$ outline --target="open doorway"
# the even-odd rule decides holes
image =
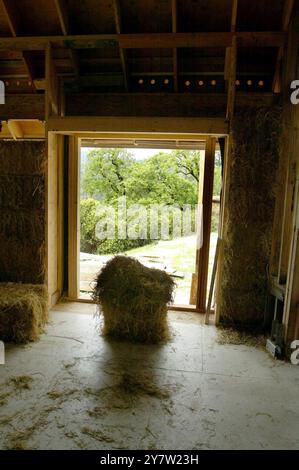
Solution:
[[[164,270],[172,276],[177,285],[174,300],[174,306],[197,308],[198,275],[198,256],[202,234],[200,221],[201,208],[199,203],[201,162],[205,159],[205,144],[201,141],[194,146],[187,145],[178,147],[176,142],[172,143],[131,146],[119,142],[113,146],[96,140],[82,141],[80,172],[80,271],[79,282],[80,298],[90,300],[94,280],[97,273],[109,259],[118,254],[134,257],[147,266]],[[210,235],[208,286],[213,263],[218,229],[221,180],[221,168],[219,156],[216,151],[215,165],[213,206]]]

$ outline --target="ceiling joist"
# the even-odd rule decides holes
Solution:
[[[66,36],[69,32],[69,17],[65,0],[55,0],[55,4],[58,16],[61,29],[64,36]],[[72,49],[69,50],[70,57],[74,71],[76,76],[80,76],[79,67],[79,61],[78,57],[77,52]]]
[[[129,90],[129,81],[128,64],[126,52],[123,48],[120,47],[119,53],[122,66],[123,73],[124,79],[124,86],[127,93]],[[115,21],[115,25],[117,34],[121,34],[122,30],[122,19],[120,5],[119,0],[113,0],[114,15]]]
[[[174,87],[174,91],[178,93],[178,53],[177,48],[173,48],[173,67]],[[177,0],[172,0],[172,31],[173,33],[177,33]]]
[[[228,81],[228,93],[227,106],[226,119],[231,122],[234,113],[236,90],[236,86],[237,58],[237,46],[236,35],[233,38],[232,46],[226,49],[226,55],[225,74]],[[231,32],[235,33],[236,29],[238,9],[238,0],[233,0],[231,22]]]
[[[11,37],[0,37],[0,50],[44,50],[49,42],[58,47],[66,47],[72,49],[108,48],[119,47],[126,49],[151,49],[160,48],[164,49],[183,48],[226,48],[232,45],[233,37],[236,37],[238,47],[247,47],[251,48],[260,47],[284,47],[286,39],[286,32],[210,32],[208,33],[184,33],[118,34],[75,35],[55,36]]]
[[[8,1],[10,0],[1,0],[2,7],[5,13],[9,27],[10,30],[13,37],[17,37],[18,33],[18,25],[16,20],[15,13],[12,9],[11,2]],[[33,90],[36,91],[34,85],[34,73],[32,61],[27,52],[22,52],[22,59],[27,73],[32,85]]]

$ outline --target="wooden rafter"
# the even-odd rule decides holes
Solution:
[[[16,20],[14,11],[12,10],[11,3],[9,0],[1,0],[2,6],[6,16],[9,27],[10,30],[13,37],[17,37],[18,33],[18,25]],[[31,57],[27,53],[22,51],[22,59],[28,75],[33,87],[33,90],[36,91],[34,84],[34,76],[33,65]]]
[[[173,67],[174,87],[174,91],[178,93],[178,86],[179,88],[178,81],[178,53],[177,48],[173,48]],[[177,0],[172,0],[172,31],[173,33],[177,33]]]
[[[230,60],[229,75],[228,94],[227,111],[226,116],[227,120],[231,121],[234,113],[235,104],[236,90],[236,81],[237,59],[237,45],[236,38],[233,38],[232,46],[230,49]]]
[[[283,45],[279,47],[276,64],[275,72],[273,82],[272,89],[274,93],[281,93],[281,66],[284,53],[284,47]],[[288,30],[292,16],[293,11],[294,7],[294,0],[286,0],[285,2],[282,23],[282,31],[286,33]]]
[[[61,29],[64,36],[68,35],[69,31],[69,18],[67,8],[65,1],[66,0],[55,0],[55,4],[60,24]],[[79,76],[79,62],[77,52],[72,49],[69,49],[70,58],[72,63],[73,68],[76,76]]]
[[[126,92],[130,91],[129,90],[129,81],[128,64],[126,52],[119,44],[119,51],[122,67],[124,79],[124,84]],[[113,0],[114,16],[115,20],[116,32],[117,34],[121,34],[122,30],[122,19],[120,5],[119,0]]]
[[[237,19],[238,9],[238,0],[233,0],[232,10],[231,25],[231,32],[234,33],[236,32]]]
[[[16,37],[12,38],[8,37],[0,37],[0,50],[45,50],[48,41],[61,47],[71,44],[74,49],[90,48],[121,47],[125,49],[159,48],[204,48],[227,47],[231,46],[233,37],[236,36],[238,47],[280,47],[285,45],[287,34],[283,32],[238,32],[234,33],[226,32],[190,33],[164,33],[138,34],[107,34],[51,36]]]
[[[69,32],[69,19],[66,4],[64,0],[54,0],[61,28],[64,35],[67,35]]]
[[[237,46],[236,29],[238,9],[238,0],[233,0],[231,20],[231,33],[234,34],[231,47],[226,49],[225,77],[228,82],[228,92],[227,111],[226,116],[227,120],[231,121],[234,113],[236,90],[236,83],[237,61]]]

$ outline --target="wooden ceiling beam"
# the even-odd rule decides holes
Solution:
[[[111,94],[103,93],[70,93],[66,93],[66,115],[71,116],[144,116],[201,117],[225,117],[227,106],[227,93],[125,93],[115,93]],[[240,91],[236,96],[236,107],[244,107],[271,106],[274,102],[273,93],[245,93]]]
[[[238,32],[234,33],[228,32],[213,32],[211,33],[173,33],[151,34],[134,34],[120,35],[118,39],[123,48],[171,48],[175,47],[180,48],[207,48],[228,47],[232,45],[233,36],[236,36],[239,47],[275,47],[285,44],[285,34],[282,32]]]
[[[16,19],[15,13],[12,8],[11,2],[8,0],[0,0],[7,19],[8,24],[12,35],[15,38],[18,34],[18,23]],[[36,91],[34,84],[34,71],[32,59],[28,55],[28,54],[22,51],[22,60],[24,64],[27,73],[31,82],[34,91]]]
[[[177,48],[173,48],[173,67],[174,87],[174,92],[177,93],[178,91],[179,86],[178,81],[178,52]],[[172,0],[172,31],[173,33],[177,33],[177,0]]]
[[[235,35],[232,42],[232,46],[226,49],[225,77],[228,81],[228,91],[227,106],[226,119],[231,122],[234,113],[236,92],[237,65],[237,40]],[[234,33],[236,32],[237,19],[238,11],[238,0],[233,0],[232,8],[231,23],[231,32]]]
[[[275,71],[272,88],[273,92],[277,94],[281,93],[282,89],[281,69],[282,61],[284,53],[284,45],[279,47],[276,63]],[[288,30],[292,16],[294,8],[295,0],[286,0],[285,2],[282,23],[282,31],[286,33]]]
[[[232,10],[231,23],[231,31],[232,33],[236,32],[237,19],[238,11],[238,0],[233,0]]]
[[[87,114],[91,116],[102,115],[115,115],[119,116],[123,115],[132,116],[146,115],[157,116],[158,113],[171,116],[195,116],[202,115],[208,117],[219,112],[221,116],[225,116],[226,102],[226,94],[222,93],[179,94],[151,93],[144,94],[142,93],[115,93],[111,94],[99,93],[95,94],[85,93],[66,94],[66,111],[72,115],[82,115]],[[2,120],[30,119],[45,120],[45,99],[43,94],[21,94],[7,94],[5,104],[1,105],[1,116]],[[274,95],[271,93],[247,93],[239,92],[236,97],[236,107],[271,106],[274,102]]]
[[[92,117],[88,116],[76,117],[51,117],[48,121],[48,131],[61,132],[67,134],[90,132],[101,132],[106,134],[113,133],[121,133],[125,135],[133,131],[138,139],[138,133],[150,132],[148,133],[160,133],[175,134],[186,133],[198,136],[202,134],[207,135],[222,136],[228,134],[228,126],[224,118],[200,118],[194,117],[190,118],[178,117],[112,117],[107,116],[103,117]]]
[[[64,0],[54,0],[57,13],[59,18],[59,22],[62,30],[63,35],[67,35],[69,32],[69,18],[66,4]]]
[[[236,40],[234,37],[232,46],[230,49],[230,65],[229,70],[228,91],[227,108],[226,119],[231,122],[234,114],[235,105],[236,91],[236,83],[237,61],[237,49]]]
[[[64,36],[68,35],[69,31],[69,17],[65,0],[55,0],[55,4],[60,24],[61,29]],[[76,76],[80,76],[79,65],[79,61],[77,52],[72,49],[71,48],[69,53],[70,57],[74,71]]]
[[[124,79],[124,86],[127,93],[129,90],[129,78],[128,63],[126,51],[120,46],[119,51],[122,68]],[[121,34],[122,30],[122,18],[120,5],[119,0],[113,0],[113,5],[115,22],[116,32],[117,34]]]
[[[167,48],[171,49],[175,48],[222,48],[231,47],[234,35],[237,40],[238,47],[284,47],[286,40],[286,32],[267,32],[238,32],[234,33],[228,32],[195,33],[172,33],[130,34],[113,34],[50,36],[16,37],[0,37],[0,50],[44,50],[48,42],[55,44],[59,47],[68,47],[72,49],[108,48],[119,47],[126,49],[161,48]]]

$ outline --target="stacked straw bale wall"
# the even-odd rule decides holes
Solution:
[[[270,257],[275,201],[276,183],[276,175],[279,157],[281,132],[281,111],[279,107],[269,109],[239,110],[235,118],[232,133],[232,148],[229,190],[225,219],[222,270],[219,301],[220,321],[225,324],[236,325],[247,327],[259,327],[263,325],[268,283],[268,268]]]
[[[0,282],[19,282],[37,284],[43,284],[45,273],[44,267],[45,257],[45,143],[41,141],[26,141],[20,142],[0,141]]]

